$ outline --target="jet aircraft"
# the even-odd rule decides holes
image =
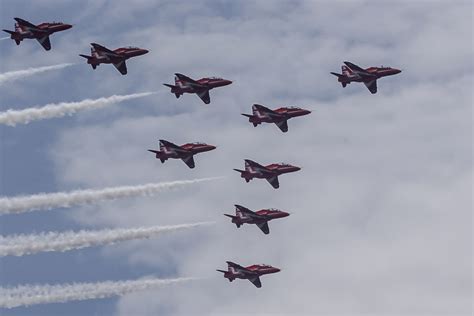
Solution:
[[[87,63],[91,65],[94,70],[97,66],[103,63],[106,64],[113,64],[118,71],[123,75],[127,74],[126,60],[132,57],[143,55],[150,51],[136,47],[123,47],[111,50],[101,45],[95,43],[91,43],[91,56],[80,54],[79,56],[83,57],[87,59]]]
[[[178,159],[182,159],[185,164],[190,168],[194,168],[195,164],[193,156],[196,154],[212,150],[213,150],[217,147],[203,143],[189,143],[179,146],[168,141],[164,140],[159,140],[160,147],[160,151],[149,149],[148,151],[156,154],[156,158],[159,159],[163,163],[170,158]]]
[[[389,76],[397,74],[401,72],[401,70],[393,68],[387,67],[372,67],[364,69],[348,61],[344,61],[344,65],[342,67],[342,74],[332,72],[330,73],[338,77],[338,80],[342,85],[344,87],[352,82],[363,82],[372,94],[375,94],[377,91],[377,79],[382,77]]]
[[[184,75],[179,73],[175,73],[175,85],[167,84],[163,84],[171,89],[171,93],[175,94],[176,98],[178,98],[185,93],[194,93],[198,95],[205,104],[210,104],[210,98],[209,91],[214,88],[229,85],[233,82],[232,81],[220,78],[213,77],[207,78],[202,78],[198,80],[194,80]]]
[[[247,183],[254,178],[266,179],[275,189],[279,188],[279,183],[278,176],[285,173],[295,172],[300,170],[301,168],[284,163],[276,163],[265,166],[263,166],[249,159],[245,159],[245,170],[233,169],[236,171],[240,172],[242,179],[243,177]]]
[[[41,44],[44,49],[48,51],[51,49],[51,45],[49,35],[53,34],[53,33],[70,29],[73,25],[57,22],[47,23],[47,22],[35,25],[27,21],[17,17],[13,18],[16,21],[15,26],[15,31],[6,30],[4,29],[3,31],[9,34],[18,46],[23,39],[35,39]]]
[[[258,288],[261,288],[261,282],[259,277],[266,274],[276,273],[281,271],[280,269],[273,267],[269,265],[261,264],[257,264],[246,267],[237,264],[229,261],[227,261],[228,269],[227,271],[218,269],[217,271],[224,273],[224,277],[228,279],[231,282],[237,278],[242,279],[247,279]]]
[[[269,234],[269,230],[268,221],[289,216],[289,213],[274,209],[264,209],[254,212],[244,207],[239,205],[235,205],[236,209],[236,215],[224,214],[226,216],[231,218],[233,223],[235,223],[238,228],[245,223],[248,224],[255,224],[262,230],[264,234]]]
[[[249,118],[249,122],[253,123],[254,127],[264,122],[267,123],[275,123],[279,128],[283,132],[288,132],[288,127],[287,120],[294,117],[306,115],[311,113],[311,111],[303,109],[296,107],[283,107],[273,110],[270,109],[262,105],[254,104],[252,108],[253,115],[247,114],[241,114],[244,116]]]

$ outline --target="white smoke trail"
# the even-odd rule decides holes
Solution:
[[[21,213],[38,210],[47,210],[64,207],[70,207],[78,205],[97,203],[97,202],[107,200],[113,200],[121,198],[136,196],[151,196],[163,191],[181,187],[185,185],[220,179],[220,177],[206,178],[158,183],[151,183],[142,185],[113,187],[101,189],[94,189],[79,190],[67,192],[45,193],[27,196],[8,197],[0,198],[0,215],[5,214]]]
[[[11,81],[30,76],[36,74],[52,70],[57,70],[65,68],[76,64],[72,63],[64,63],[62,64],[54,65],[50,66],[38,67],[34,68],[30,68],[23,70],[12,71],[0,74],[0,85],[8,81]]]
[[[48,104],[44,106],[28,108],[21,110],[14,110],[10,109],[5,112],[0,112],[0,124],[6,124],[4,125],[14,126],[17,124],[27,124],[32,121],[52,118],[63,117],[67,115],[72,115],[81,110],[97,109],[116,103],[132,99],[148,96],[155,92],[143,92],[145,93],[140,93],[125,95],[114,95],[109,97],[105,97],[97,99],[87,99],[77,102],[65,102],[54,104]]]
[[[189,281],[200,280],[197,278],[183,278],[169,279],[147,278],[148,279],[117,281],[109,281],[93,283],[79,283],[51,285],[47,284],[43,285],[24,285],[13,288],[0,288],[0,308],[12,308],[22,306],[28,306],[37,304],[58,303],[62,303],[72,301],[107,298],[114,296],[121,296],[133,292],[158,288],[162,286]]]
[[[212,222],[200,222],[196,223],[169,226],[158,226],[131,228],[111,229],[97,230],[93,231],[89,230],[83,230],[76,232],[71,231],[67,232],[51,232],[27,235],[0,236],[0,257],[11,255],[16,256],[20,256],[44,252],[58,251],[62,252],[70,250],[109,244],[136,239],[148,239],[164,233],[189,229],[201,226],[215,224]]]
[[[4,40],[12,38],[9,36],[5,37],[0,38],[0,40]]]

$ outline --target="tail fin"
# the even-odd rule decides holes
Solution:
[[[91,65],[93,69],[97,69],[96,68],[98,64],[94,63],[93,61],[94,57],[92,56],[85,55],[81,54],[78,55],[80,56],[87,59],[87,63]]]
[[[232,223],[236,224],[237,228],[241,228],[239,227],[243,224],[237,220],[240,218],[237,216],[232,215],[228,214],[223,214],[226,216],[232,219]]]
[[[163,85],[168,87],[172,89],[175,88],[176,88],[176,86],[168,84],[163,84]]]

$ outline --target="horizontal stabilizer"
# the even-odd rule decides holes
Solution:
[[[251,118],[254,116],[250,114],[246,114],[242,113],[241,115],[245,116],[246,117]]]
[[[3,29],[3,31],[11,35],[12,35],[16,32],[12,31]]]
[[[232,169],[234,170],[241,173],[245,173],[247,171],[238,169]]]
[[[217,269],[216,271],[224,273],[227,273],[229,271],[221,270]]]
[[[89,59],[94,58],[91,56],[81,54],[78,55],[84,58]]]
[[[331,74],[337,76],[338,78],[343,77],[345,77],[341,74],[339,74],[334,72],[330,72]]]
[[[176,88],[176,86],[168,84],[163,84],[163,85],[168,87],[172,89],[175,88]]]
[[[233,219],[234,218],[236,218],[236,216],[228,214],[222,214]]]
[[[149,149],[148,150],[148,151],[153,153],[158,154],[160,153],[160,151]]]

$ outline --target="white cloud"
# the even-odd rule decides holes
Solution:
[[[160,311],[178,315],[271,314],[436,314],[453,315],[470,313],[472,291],[471,278],[472,142],[472,43],[458,34],[472,34],[472,3],[416,2],[284,2],[250,1],[231,5],[228,17],[218,10],[218,1],[200,5],[169,2],[133,7],[133,15],[154,13],[156,18],[110,38],[109,42],[133,43],[151,49],[150,54],[130,62],[127,78],[116,77],[115,69],[99,69],[89,77],[100,93],[113,93],[129,89],[154,90],[164,82],[171,82],[173,73],[179,71],[194,77],[218,74],[234,81],[233,85],[211,91],[211,105],[203,106],[198,98],[187,94],[178,100],[166,92],[142,105],[121,110],[124,117],[115,121],[95,122],[64,130],[50,155],[57,165],[57,180],[63,187],[94,186],[228,175],[225,180],[165,196],[158,202],[151,199],[106,204],[97,209],[82,208],[73,218],[84,225],[142,225],[153,221],[164,225],[197,220],[219,220],[213,231],[176,238],[165,238],[157,242],[138,242],[108,250],[104,254],[122,260],[125,255],[132,266],[146,264],[158,269],[172,265],[179,275],[203,275],[211,278],[187,289],[159,291],[160,300],[154,299],[156,293],[124,296],[118,303],[117,314],[153,315]],[[363,85],[354,83],[343,89],[328,72],[337,70],[344,59],[366,66],[385,64],[404,69],[400,75],[379,80],[379,92],[372,96]],[[270,124],[253,128],[240,113],[249,111],[254,101],[273,107],[286,104],[297,105],[314,110],[310,116],[289,120],[289,133],[283,134]],[[217,150],[196,156],[196,169],[191,170],[178,161],[161,163],[145,151],[162,138],[178,143],[204,141],[218,146]],[[291,217],[269,223],[273,232],[267,237],[251,225],[237,229],[220,214],[230,211],[235,202],[253,208],[275,207],[290,211]],[[280,177],[281,189],[273,190],[265,181],[255,180],[247,184],[231,169],[242,167],[244,157],[267,163],[284,160],[302,167],[302,171]],[[247,281],[229,283],[213,270],[224,267],[227,259],[246,264],[263,262],[282,268],[282,273],[262,277],[263,289],[256,289]],[[117,2],[114,10],[104,10],[104,19],[111,19],[110,27],[118,27],[124,2]]]

